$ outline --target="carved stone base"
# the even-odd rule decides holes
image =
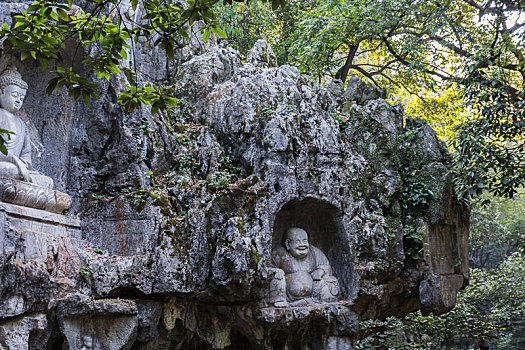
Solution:
[[[274,307],[263,307],[256,309],[255,318],[268,324],[277,324],[284,325],[288,327],[303,327],[305,323],[309,323],[316,319],[322,319],[328,322],[333,323],[334,329],[338,335],[350,335],[354,334],[358,331],[359,323],[359,316],[350,310],[352,303],[345,301],[330,303],[313,303],[308,305],[300,306],[294,305],[282,308]]]
[[[0,202],[0,266],[3,266],[3,274],[0,283],[0,319],[25,314],[32,311],[38,311],[51,300],[61,299],[75,292],[81,263],[77,250],[81,240],[80,221],[76,216],[67,216],[36,209]]]
[[[61,213],[64,211],[69,209],[71,205],[71,199],[68,194],[39,186],[28,182],[5,178],[0,178],[0,200],[3,202],[11,203],[23,206],[40,209],[56,213]]]

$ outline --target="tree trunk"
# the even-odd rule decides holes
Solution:
[[[344,84],[346,80],[348,75],[349,71],[352,66],[353,58],[354,58],[358,48],[359,44],[355,45],[350,45],[349,48],[348,54],[344,65],[338,70],[335,76],[335,79],[340,79]]]

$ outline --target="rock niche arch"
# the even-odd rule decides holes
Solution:
[[[308,197],[300,200],[296,199],[290,201],[283,206],[280,211],[276,213],[273,227],[272,250],[284,245],[283,237],[286,230],[291,227],[298,227],[303,229],[308,233],[309,243],[320,249],[328,258],[335,275],[338,279],[341,290],[339,299],[344,300],[348,300],[352,294],[353,286],[353,262],[351,248],[351,243],[345,229],[342,215],[338,209],[333,205],[327,202],[311,197]]]

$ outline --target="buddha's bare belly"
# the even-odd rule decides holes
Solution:
[[[287,290],[290,296],[298,298],[308,297],[311,296],[313,284],[313,280],[308,272],[302,271],[297,272],[285,275]]]

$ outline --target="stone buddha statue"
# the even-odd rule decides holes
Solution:
[[[94,336],[88,335],[81,336],[79,335],[77,339],[77,348],[80,350],[96,350],[100,349],[100,348],[93,337]]]
[[[25,124],[15,113],[19,111],[22,106],[28,86],[22,79],[15,66],[11,66],[4,71],[0,76],[0,128],[13,132],[15,134],[4,135],[5,143],[8,152],[7,156],[0,152],[0,177],[25,181],[50,189],[53,187],[53,180],[49,177],[42,174],[34,170],[31,163],[31,143],[27,133]]]
[[[269,300],[275,307],[281,307],[299,305],[306,305],[311,302],[331,302],[336,301],[339,293],[339,285],[337,280],[332,274],[332,270],[329,262],[323,252],[316,247],[309,244],[307,232],[300,228],[294,227],[287,230],[284,237],[284,247],[279,247],[272,252],[272,258],[275,266],[274,271],[274,278],[270,284],[270,295]]]

